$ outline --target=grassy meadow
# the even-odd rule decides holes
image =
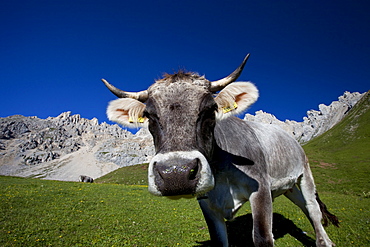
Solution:
[[[99,179],[93,184],[9,177],[0,176],[0,246],[157,246],[210,246],[207,227],[197,203],[195,199],[172,200],[153,196],[147,192],[146,165],[139,165],[131,167],[122,168]],[[368,234],[370,227],[369,196],[359,193],[344,193],[330,189],[326,192],[324,184],[319,193],[329,209],[339,217],[341,222],[341,228],[330,226],[326,229],[333,241],[339,246],[369,246],[370,240]],[[284,197],[278,197],[274,203],[274,233],[276,246],[314,246],[314,232],[309,222],[301,211]],[[235,220],[228,223],[230,242],[232,246],[253,246],[251,237],[252,225],[251,211],[248,202],[240,211]],[[354,184],[348,191],[356,189]],[[335,172],[339,169],[333,169],[329,172]]]
[[[209,237],[207,227],[196,200],[173,200],[153,196],[148,193],[146,185],[100,184],[93,184],[53,181],[8,177],[0,177],[0,246],[158,246],[209,246]],[[367,246],[370,242],[368,234],[370,221],[369,210],[369,199],[362,196],[352,195],[330,192],[322,192],[321,196],[331,211],[339,217],[342,223],[340,228],[329,226],[327,230],[332,239],[339,246]],[[281,197],[274,202],[274,235],[276,239],[276,246],[314,246],[314,233],[312,228],[302,212],[285,198]],[[240,211],[235,221],[228,222],[230,241],[233,246],[244,246],[248,243],[252,245],[251,233],[252,223],[250,207],[247,203]]]
[[[200,209],[195,199],[172,200],[165,198],[152,196],[147,191],[147,165],[143,164],[119,169],[99,179],[93,184],[72,182],[50,181],[37,179],[0,176],[0,246],[175,246],[196,246],[201,247],[210,246],[208,230]],[[369,183],[370,159],[370,134],[369,95],[367,95],[359,107],[355,107],[343,121],[328,132],[308,143],[304,147],[308,155],[321,199],[325,202],[331,212],[337,215],[341,223],[341,228],[330,226],[326,228],[330,238],[339,246],[370,246],[370,187]],[[276,247],[315,246],[314,233],[309,222],[299,208],[282,196],[274,201],[274,219],[273,230]],[[250,207],[248,203],[242,207],[234,221],[227,222],[231,246],[253,246],[251,237],[252,223]]]

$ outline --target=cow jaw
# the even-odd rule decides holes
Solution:
[[[189,195],[194,196],[200,195],[205,193],[214,188],[214,179],[210,167],[206,158],[198,151],[175,151],[162,154],[162,152],[154,156],[149,165],[148,176],[148,189],[150,193],[159,196],[172,196],[189,197]]]

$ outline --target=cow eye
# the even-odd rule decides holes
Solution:
[[[147,111],[145,110],[143,114],[143,116],[149,119],[149,120],[158,119],[158,118],[157,114],[151,114]]]
[[[217,109],[217,104],[215,104],[209,107],[204,108],[200,113],[198,119],[198,121],[214,121],[215,119],[215,112]]]
[[[159,128],[159,129],[163,129],[163,127],[160,121],[159,122],[159,118],[157,114],[155,113],[150,114],[149,112],[145,110],[143,114],[144,117],[148,118],[149,122],[149,129],[153,129],[152,130]]]
[[[143,116],[144,117],[149,118],[150,116],[150,114],[145,110],[144,109]]]
[[[206,107],[201,113],[201,115],[205,115],[206,117],[210,117],[214,116],[214,114],[217,109],[217,104],[215,104],[209,107]]]

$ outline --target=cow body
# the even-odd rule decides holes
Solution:
[[[214,156],[212,164],[215,178],[215,188],[198,199],[210,230],[211,237],[217,246],[227,246],[227,234],[224,219],[231,220],[242,205],[247,201],[251,201],[254,229],[266,229],[264,233],[254,231],[253,238],[256,246],[273,246],[272,225],[272,199],[283,194],[302,208],[312,222],[316,222],[316,233],[321,242],[316,245],[321,246],[331,246],[332,244],[320,222],[321,216],[319,205],[315,198],[315,187],[306,157],[301,147],[288,133],[273,125],[245,121],[231,117],[216,124],[215,131],[215,139],[221,150]],[[313,204],[310,213],[304,205],[306,201]],[[301,186],[301,191],[295,186]],[[245,161],[243,157],[249,157]],[[243,142],[238,141],[243,138]]]
[[[107,87],[116,95],[121,98],[110,103],[107,110],[108,119],[127,126],[139,126],[147,123],[153,137],[156,153],[149,165],[148,176],[148,188],[151,193],[158,196],[197,197],[209,229],[210,235],[214,246],[228,246],[227,232],[224,219],[232,219],[239,208],[247,201],[251,203],[253,222],[253,239],[255,246],[273,246],[272,225],[272,198],[283,194],[300,207],[310,220],[315,230],[317,246],[333,246],[321,223],[322,216],[328,216],[334,224],[338,223],[334,215],[330,214],[317,195],[313,179],[306,156],[298,143],[284,131],[271,125],[244,121],[232,116],[241,112],[258,99],[258,91],[254,85],[248,82],[235,82],[246,62],[248,55],[239,68],[226,78],[212,82],[196,74],[180,72],[172,75],[168,75],[151,86],[148,90],[137,93],[130,93],[120,90],[103,80]]]
[[[79,178],[80,182],[93,183],[93,181],[94,181],[92,177],[87,176],[83,175],[79,175],[81,176]]]

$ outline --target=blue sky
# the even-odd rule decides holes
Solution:
[[[345,92],[364,92],[370,89],[370,2],[365,0],[333,1],[246,1],[201,1],[154,1],[66,0],[40,1],[2,0],[0,4],[0,59],[1,101],[0,117],[19,114],[44,118],[68,111],[90,119],[96,116],[100,122],[108,121],[105,114],[107,103],[116,98],[104,86],[100,79],[104,78],[121,89],[128,91],[144,90],[165,72],[170,73],[182,68],[205,75],[209,80],[217,80],[231,73],[241,62],[248,52],[251,56],[239,80],[253,81],[260,90],[260,99],[247,112],[254,114],[258,109],[271,113],[281,120],[287,119],[301,121],[307,110],[318,109],[319,103],[329,104]]]

